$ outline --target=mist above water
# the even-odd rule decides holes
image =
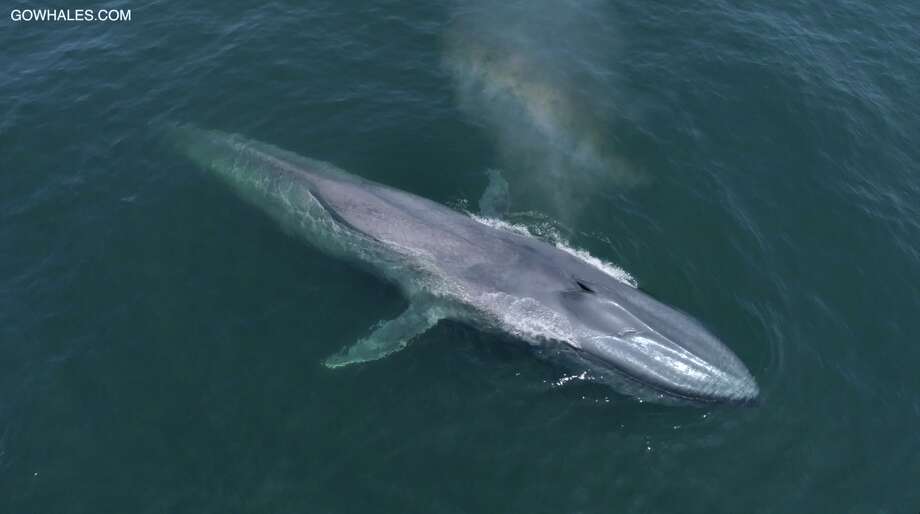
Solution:
[[[584,196],[597,188],[623,188],[643,182],[643,176],[621,156],[616,136],[611,128],[616,120],[621,102],[616,67],[619,42],[615,23],[606,3],[593,1],[558,1],[548,0],[501,2],[477,0],[456,6],[445,42],[444,65],[453,78],[458,105],[467,117],[482,127],[494,139],[501,166],[507,175],[513,195],[538,204],[564,219],[572,219],[584,204]]]

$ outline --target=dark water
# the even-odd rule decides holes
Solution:
[[[133,10],[126,23],[14,23],[7,10],[38,6],[15,2],[4,8],[0,47],[0,513],[208,512],[444,513],[773,512],[913,513],[920,509],[920,107],[920,6],[907,0],[879,4],[836,1],[697,2],[613,2],[456,3],[434,2],[113,2],[104,5]],[[759,380],[763,402],[753,409],[701,409],[641,405],[596,385],[569,380],[518,343],[445,322],[387,360],[334,372],[320,361],[405,307],[394,288],[304,246],[161,146],[150,124],[176,120],[248,135],[447,204],[475,206],[491,166],[508,170],[519,223],[550,226],[573,246],[625,268],[649,293],[698,317],[732,347]],[[445,37],[459,26],[485,24],[490,34],[527,35],[513,51],[532,52],[554,87],[589,107],[581,120],[615,151],[615,162],[646,177],[641,184],[571,188],[560,202],[541,185],[540,137],[524,110],[482,95],[458,101],[458,76],[445,65]],[[566,124],[557,136],[580,129]]]

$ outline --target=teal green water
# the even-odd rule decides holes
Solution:
[[[110,2],[133,12],[130,23],[13,22],[4,10],[0,38],[0,513],[242,512],[309,513],[917,512],[920,507],[920,181],[920,7],[905,0],[884,5],[811,1],[744,3],[655,1],[489,3],[409,2]],[[332,372],[320,361],[405,308],[395,288],[299,243],[164,146],[151,126],[177,120],[246,135],[444,203],[474,209],[492,168],[503,168],[512,192],[512,219],[626,269],[651,295],[700,319],[741,357],[761,384],[761,403],[754,408],[677,408],[636,403],[602,386],[571,379],[518,342],[444,322],[405,350],[378,362]],[[450,64],[457,33],[522,57],[497,63],[512,79]],[[579,135],[603,148],[608,177],[584,179],[564,150]],[[553,131],[539,128],[544,113],[557,112]],[[618,180],[624,170],[643,180]]]

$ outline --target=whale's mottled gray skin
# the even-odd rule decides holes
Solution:
[[[747,403],[758,396],[758,385],[738,358],[697,321],[615,278],[574,255],[538,239],[485,224],[467,215],[421,197],[347,174],[333,166],[235,135],[185,126],[173,129],[173,138],[183,152],[231,186],[235,191],[279,221],[287,230],[331,255],[358,263],[396,284],[411,303],[404,315],[380,325],[371,335],[326,361],[330,367],[373,360],[403,348],[411,339],[442,319],[462,320],[484,329],[507,332],[532,344],[539,354],[562,362],[626,393],[654,401]]]

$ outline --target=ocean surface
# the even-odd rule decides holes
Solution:
[[[15,0],[3,6],[0,43],[0,513],[196,513],[917,513],[920,505],[920,6],[916,1],[768,0],[753,2],[652,0],[191,2],[145,1],[51,6]],[[649,294],[700,319],[746,363],[762,388],[759,405],[743,408],[671,407],[638,402],[537,359],[526,344],[444,322],[395,355],[369,364],[329,371],[321,361],[406,308],[396,288],[302,244],[163,144],[155,126],[173,121],[242,134],[473,213],[494,169],[502,171],[512,196],[508,221],[626,271]],[[130,22],[13,22],[11,10],[43,7],[131,9]]]

